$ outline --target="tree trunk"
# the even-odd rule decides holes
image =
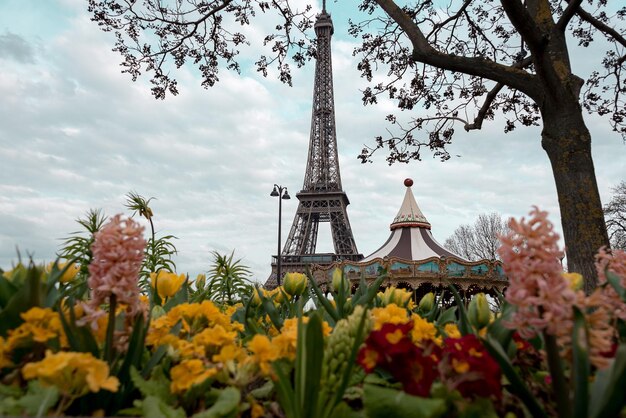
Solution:
[[[599,194],[591,152],[591,137],[583,119],[578,102],[566,104],[561,103],[544,106],[542,112],[544,127],[542,133],[542,146],[549,156],[556,185],[559,203],[569,271],[583,274],[585,292],[589,293],[597,286],[597,274],[595,268],[594,257],[600,247],[609,245],[609,241]]]

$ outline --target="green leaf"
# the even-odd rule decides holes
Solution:
[[[219,395],[215,403],[207,410],[195,414],[192,418],[227,418],[236,417],[238,414],[239,404],[241,400],[241,395],[239,390],[233,387],[227,387],[220,391]]]
[[[144,417],[157,418],[186,418],[186,414],[182,408],[174,408],[161,399],[155,396],[148,396],[141,402],[142,414]]]
[[[141,375],[134,366],[131,366],[130,375],[131,380],[136,388],[141,392],[144,397],[151,396],[158,397],[168,403],[173,403],[175,399],[174,397],[170,392],[169,388],[170,382],[165,375],[161,367],[156,367],[148,380],[143,379]]]
[[[303,416],[310,418],[317,418],[317,406],[320,389],[320,384],[324,351],[324,340],[322,328],[322,322],[318,313],[313,313],[305,327],[304,337],[304,341],[297,341],[298,344],[304,343],[304,375],[300,381],[304,383],[304,387],[296,387],[296,392],[303,392],[302,398],[304,403],[301,407],[304,413]]]
[[[4,308],[13,295],[18,292],[18,287],[17,287],[5,277],[0,273],[0,308]]]
[[[365,294],[355,301],[353,306],[362,305],[367,308],[376,296],[380,290],[380,287],[383,281],[387,276],[386,271],[383,271],[376,280],[369,285]]]
[[[498,418],[498,415],[495,410],[493,404],[490,400],[483,398],[479,398],[474,400],[461,411],[458,418]]]
[[[156,349],[143,369],[141,373],[142,377],[146,378],[150,375],[152,368],[156,366],[166,354],[168,346],[166,345],[161,345]],[[172,328],[169,333],[177,337],[182,327],[182,320],[179,320]]]
[[[249,392],[250,395],[257,399],[265,399],[269,398],[272,393],[273,392],[275,387],[274,383],[270,380],[267,380],[261,387],[254,389]]]
[[[278,311],[274,305],[273,300],[265,296],[262,291],[259,290],[257,285],[257,291],[262,302],[262,306],[269,317],[273,324],[278,330],[282,329],[283,322]]]
[[[451,307],[444,311],[437,319],[435,323],[438,327],[442,327],[448,323],[455,322],[456,322],[456,307]]]
[[[308,273],[309,282],[314,292],[316,297],[316,301],[320,303],[324,309],[332,319],[335,323],[340,320],[340,316],[337,310],[330,302],[323,293],[313,277]]]
[[[23,408],[27,415],[38,417],[46,415],[49,409],[56,405],[59,399],[59,390],[54,386],[41,386],[38,380],[29,381],[28,390],[26,394],[17,400],[17,404]]]
[[[445,400],[441,399],[431,399],[414,396],[398,390],[366,384],[364,387],[364,409],[368,418],[434,418],[442,416],[446,413],[446,407]]]
[[[498,363],[502,371],[511,384],[509,391],[518,396],[526,406],[533,417],[547,417],[546,413],[541,407],[536,399],[523,380],[516,371],[499,342],[488,334],[486,339],[482,340],[485,347],[489,353]]]
[[[18,386],[12,385],[8,385],[0,384],[0,399],[7,397],[19,398],[19,397],[23,395],[22,389]]]
[[[334,409],[332,413],[329,418],[365,418],[365,413],[363,410],[357,411],[353,409],[345,402],[340,402]]]
[[[290,375],[288,371],[290,364],[280,360],[272,364],[275,373],[277,377],[275,384],[279,402],[287,418],[298,418],[299,416],[295,401],[295,394],[291,382]]]
[[[497,341],[505,350],[509,356],[510,359],[517,349],[511,343],[514,331],[504,326],[503,323],[508,320],[516,308],[512,304],[505,303],[502,307],[501,314],[497,319],[488,326],[487,331],[489,335]]]
[[[624,390],[626,386],[626,343],[621,343],[617,350],[616,355],[610,367],[597,372],[591,390],[590,416],[594,418],[611,417],[619,416],[620,411],[626,403],[626,394]]]
[[[0,314],[0,336],[7,337],[8,330],[16,328],[23,322],[19,314],[27,311],[33,307],[38,307],[43,305],[40,279],[42,271],[31,262],[28,269],[25,272],[25,279],[23,284],[14,295],[10,299],[5,307]]]
[[[621,284],[621,278],[617,275],[611,271],[607,269],[605,272],[608,283],[614,288],[616,292],[622,300],[622,301],[626,302],[626,290]]]
[[[454,296],[455,301],[457,305],[459,314],[459,325],[458,327],[460,332],[463,336],[472,333],[472,328],[469,322],[468,316],[463,301],[458,292],[454,284],[450,284],[449,287]]]
[[[574,388],[574,418],[587,418],[589,406],[589,378],[591,366],[590,365],[588,347],[588,332],[583,314],[576,306],[574,309],[574,324],[572,334],[573,370],[572,368]]]
[[[60,314],[59,317],[68,341],[69,348],[73,351],[91,353],[94,357],[99,358],[99,349],[98,344],[93,335],[88,325],[80,327],[76,325],[73,301],[70,300],[69,305],[70,319],[68,321],[64,314]]]
[[[131,366],[141,370],[141,363],[145,349],[145,339],[147,331],[150,326],[150,317],[145,324],[143,315],[138,315],[133,325],[133,331],[129,339],[128,349],[123,358],[122,364],[116,372],[113,367],[114,373],[119,379],[121,387],[119,391],[115,393],[113,403],[106,409],[114,412],[125,405],[132,393],[134,387],[130,378],[130,370]],[[120,362],[116,362],[116,366]]]

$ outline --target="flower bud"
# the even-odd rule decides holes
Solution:
[[[382,305],[386,306],[390,304],[395,304],[401,307],[406,307],[411,300],[412,293],[409,291],[403,289],[399,289],[394,286],[386,288],[383,293],[379,293]]]
[[[268,293],[264,289],[255,287],[252,294],[252,298],[251,300],[252,306],[257,306],[261,305],[262,301],[261,295],[268,297]]]
[[[282,286],[281,286],[274,289],[270,292],[270,296],[273,296],[274,299],[273,299],[275,303],[280,304],[281,304],[285,301],[290,299],[291,298],[289,294],[287,294]]]
[[[344,311],[348,312],[352,311],[353,306],[352,304],[352,300],[351,298],[347,298],[345,303],[344,306]]]
[[[67,269],[59,278],[59,283],[68,283],[74,280],[74,279],[79,272],[80,268],[76,263],[72,263]],[[47,277],[56,263],[58,271],[63,271],[68,264],[68,262],[60,262],[51,262],[45,267],[44,271],[46,274],[42,276],[42,281],[47,282]]]
[[[468,315],[470,323],[477,329],[481,329],[488,325],[491,319],[491,313],[487,299],[484,293],[479,293],[474,296],[471,301],[469,305],[468,311]]]
[[[350,285],[348,280],[345,277],[343,273],[339,268],[335,268],[333,272],[332,281],[332,287],[335,292],[339,293],[340,286],[344,288],[344,293],[348,295]]]
[[[166,314],[166,312],[162,306],[156,305],[152,307],[151,314],[151,319],[154,320],[155,320],[162,316]]]
[[[283,282],[283,287],[286,293],[292,296],[298,296],[303,294],[307,287],[308,280],[305,274],[293,272],[289,272],[291,273],[286,273]]]
[[[157,273],[150,273],[151,283],[153,289],[156,285],[156,290],[161,298],[167,298],[175,295],[181,287],[186,278],[185,274],[178,275],[175,273],[168,272],[164,270],[161,270]]]
[[[196,285],[196,289],[199,290],[204,289],[206,282],[206,275],[204,274],[198,274],[195,281]]]
[[[425,313],[429,312],[433,309],[435,297],[433,292],[430,292],[425,295],[422,298],[419,303],[419,311],[423,313]]]

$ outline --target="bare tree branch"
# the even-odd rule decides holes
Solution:
[[[556,28],[563,32],[567,29],[568,22],[569,23],[578,10],[579,7],[583,0],[568,0],[569,4],[563,12],[556,25]]]
[[[589,23],[597,29],[604,33],[604,34],[609,35],[617,42],[626,48],[626,38],[619,33],[618,31],[601,21],[597,19],[591,14],[580,7],[577,8],[576,14],[583,20]],[[568,3],[574,0],[566,0]]]
[[[383,9],[402,29],[406,33],[414,48],[412,56],[416,61],[453,71],[458,71],[468,74],[486,78],[497,82],[501,82],[523,92],[532,97],[538,98],[543,94],[533,75],[512,66],[506,66],[487,59],[475,57],[465,57],[442,53],[434,49],[430,44],[419,28],[407,14],[391,0],[375,0]]]

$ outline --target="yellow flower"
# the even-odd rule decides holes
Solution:
[[[193,359],[189,360],[186,360],[177,365],[172,368],[170,373],[172,380],[170,387],[172,393],[179,393],[184,392],[194,385],[200,384],[217,373],[217,369],[213,368],[206,368],[201,360],[197,359]]]
[[[399,329],[398,329],[392,333],[388,333],[385,337],[388,342],[393,345],[397,344],[404,336],[403,332]]]
[[[4,338],[0,336],[0,370],[6,367],[8,367],[12,366],[12,363],[8,355],[10,351],[9,348],[8,343]]]
[[[61,310],[65,318],[68,320],[70,319],[70,307],[68,303],[68,298],[63,298],[61,302]],[[75,319],[80,319],[84,314],[84,309],[82,303],[78,303],[74,304],[73,308]]]
[[[174,296],[182,286],[186,279],[185,274],[178,275],[175,273],[168,272],[164,270],[161,270],[157,273],[150,273],[151,283],[153,288],[156,286],[158,294],[163,299]]]
[[[281,357],[287,358],[292,360],[295,359],[297,342],[297,322],[293,325],[285,323],[280,334],[272,338],[272,343],[278,351],[278,356]],[[285,322],[289,321],[293,322],[293,318],[290,320],[286,320]]]
[[[573,272],[571,273],[564,273],[566,272],[562,273],[562,277],[568,282],[569,288],[575,291],[578,290],[582,289],[583,281],[583,277],[581,274]]]
[[[53,339],[58,338],[62,346],[66,346],[67,342],[58,313],[49,308],[44,308],[34,307],[26,312],[19,314],[24,321],[20,326],[10,331],[8,336],[7,343],[11,350],[17,347],[26,345],[31,340],[38,343],[45,343]]]
[[[234,340],[238,331],[243,331],[244,325],[238,322],[231,322],[232,311],[228,309],[223,313],[210,301],[206,300],[201,303],[185,303],[178,305],[165,314],[153,320],[148,334],[146,338],[146,344],[150,346],[158,346],[164,344],[171,344],[171,340],[168,336],[175,325],[180,322],[181,329],[175,338],[187,339],[192,340],[196,335],[198,339],[193,342],[203,350],[203,345],[218,344],[212,338],[220,338],[219,344],[225,344]]]
[[[245,351],[241,348],[233,344],[229,344],[231,345],[226,345],[221,348],[220,352],[212,357],[212,361],[215,363],[225,363],[229,361],[233,361],[240,362],[246,357]]]
[[[387,323],[396,324],[403,324],[408,322],[409,320],[406,309],[400,307],[392,303],[382,308],[376,308],[372,309],[372,316],[374,320],[373,330],[380,330],[383,324]]]
[[[92,353],[61,352],[54,354],[47,349],[45,357],[42,361],[28,363],[23,367],[22,372],[24,379],[29,380],[37,378],[44,385],[57,387],[64,396],[73,397],[80,397],[90,391],[95,393],[103,389],[113,392],[117,391],[119,387],[119,382],[117,378],[109,375],[109,367],[107,363],[93,357]]]
[[[243,304],[239,302],[232,305],[229,305],[222,308],[224,309],[223,313],[230,318],[239,308],[243,308]]]
[[[256,402],[253,402],[251,409],[251,418],[261,418],[265,416],[265,412],[263,406]]]
[[[250,341],[248,344],[248,348],[252,353],[252,361],[258,365],[262,373],[269,376],[271,369],[271,362],[272,362],[279,358],[279,353],[276,346],[272,344],[270,340],[266,335],[256,334]]]
[[[457,325],[453,323],[448,323],[444,325],[444,331],[449,338],[454,338],[456,339],[461,338],[461,334],[459,330]]]
[[[380,356],[381,356],[378,351],[365,346],[363,349],[362,359],[359,361],[369,370],[374,369],[378,363]]]
[[[453,358],[452,361],[452,366],[455,371],[460,374],[463,374],[469,371],[470,366],[467,362]]]
[[[193,341],[195,343],[206,347],[213,346],[222,346],[228,344],[232,344],[235,340],[237,336],[237,332],[229,332],[224,329],[221,325],[216,325],[213,327],[207,328],[194,336]]]
[[[420,316],[414,313],[411,317],[413,321],[413,328],[411,331],[411,337],[414,343],[418,344],[423,341],[431,340],[440,345],[442,341],[441,337],[437,337],[437,330],[434,324],[431,323],[424,319]]]

